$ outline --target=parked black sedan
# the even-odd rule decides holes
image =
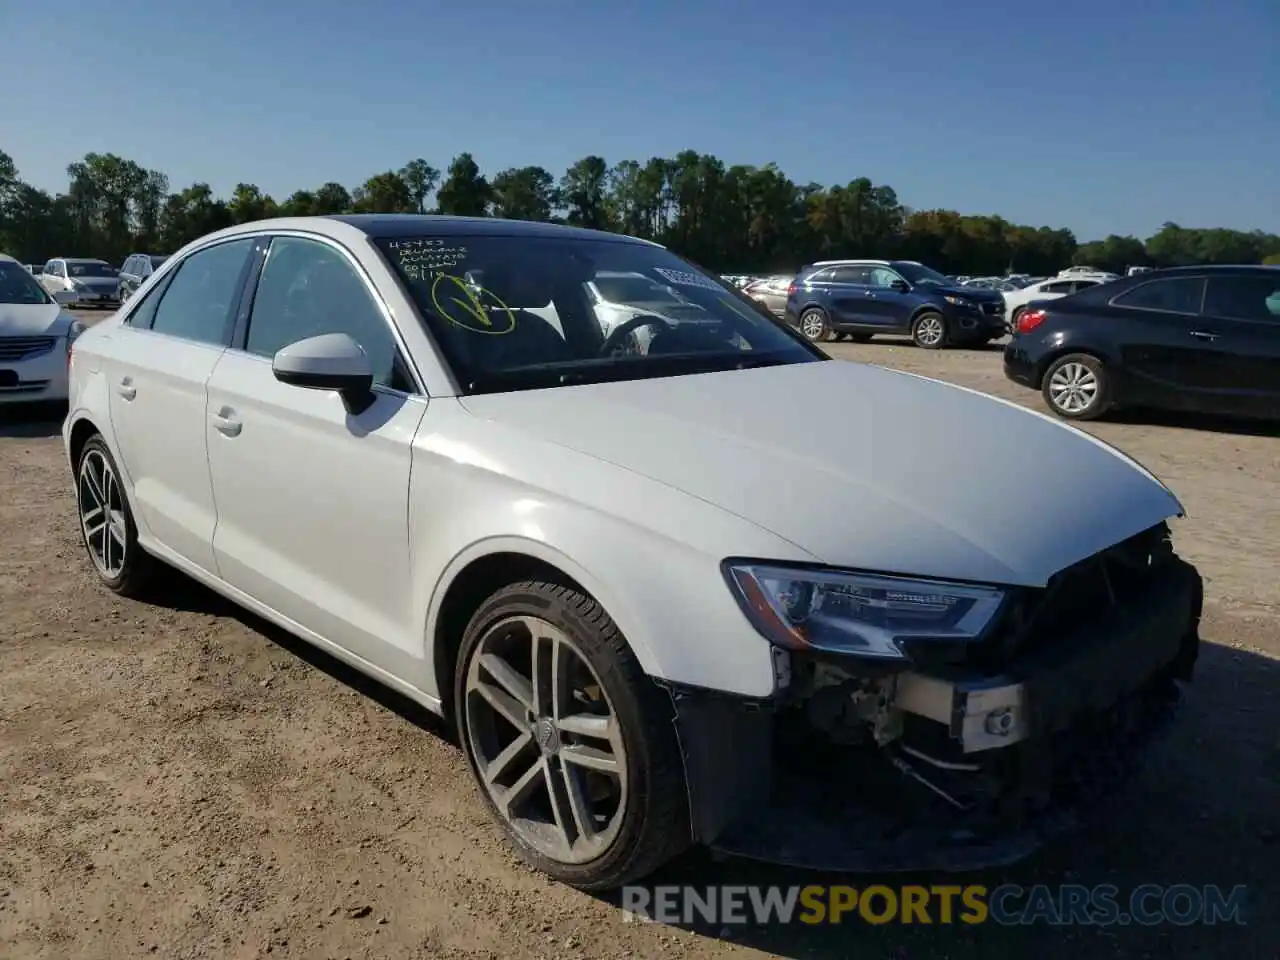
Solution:
[[[1004,369],[1009,379],[1040,391],[1051,410],[1060,417],[1076,420],[1095,419],[1117,405],[1161,408],[1236,416],[1280,419],[1280,266],[1202,266],[1160,270],[1112,281],[1057,300],[1035,303],[1022,315],[1004,352]]]

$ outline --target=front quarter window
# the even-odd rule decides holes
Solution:
[[[548,236],[416,236],[377,239],[375,243],[396,272],[449,363],[463,393],[481,393],[703,373],[747,367],[817,361],[827,358],[739,292],[661,247],[631,241]]]

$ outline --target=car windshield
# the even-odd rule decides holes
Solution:
[[[68,261],[67,266],[69,277],[113,277],[118,275],[118,271],[108,264],[99,262],[80,262]]]
[[[930,284],[948,286],[953,286],[955,282],[942,274],[918,263],[902,262],[897,262],[892,265],[909,282],[913,284]]]
[[[31,305],[52,303],[51,299],[38,282],[22,265],[15,262],[0,261],[0,303]]]
[[[676,304],[684,302],[666,287],[640,274],[624,275],[597,275],[593,282],[603,299],[608,303],[621,304],[641,302],[648,303],[672,303]]]
[[[381,239],[376,242],[405,285],[466,393],[486,393],[671,376],[826,360],[822,354],[738,291],[661,247],[636,242],[556,237],[425,236]],[[595,311],[587,284],[638,297],[610,302],[636,306],[631,312]],[[677,288],[661,316],[650,311],[654,289]]]

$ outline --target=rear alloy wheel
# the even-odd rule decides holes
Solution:
[[[670,700],[645,674],[611,619],[594,601],[564,586],[528,581],[499,590],[476,612],[464,636],[455,678],[455,705],[460,739],[487,805],[524,860],[558,880],[588,890],[612,889],[649,874],[688,845],[691,841],[682,760],[674,733]]]
[[[1057,359],[1046,372],[1042,384],[1042,396],[1055,414],[1066,419],[1079,420],[1091,420],[1103,415],[1110,406],[1108,378],[1103,364],[1095,357],[1085,354],[1070,354]]]
[[[944,319],[941,314],[933,311],[924,311],[914,320],[911,330],[912,339],[917,346],[926,349],[941,349],[946,343],[946,328]]]
[[[812,342],[824,342],[831,338],[832,330],[825,314],[820,308],[810,308],[801,315],[799,325],[802,335]]]
[[[101,436],[95,435],[88,440],[81,452],[76,471],[76,496],[83,542],[99,578],[112,590],[126,596],[139,596],[148,587],[155,573],[157,561],[139,547],[136,528],[113,458]]]

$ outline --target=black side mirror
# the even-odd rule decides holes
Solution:
[[[889,286],[893,291],[904,293],[910,291],[910,285],[905,280],[899,279],[895,279],[890,282]]]

